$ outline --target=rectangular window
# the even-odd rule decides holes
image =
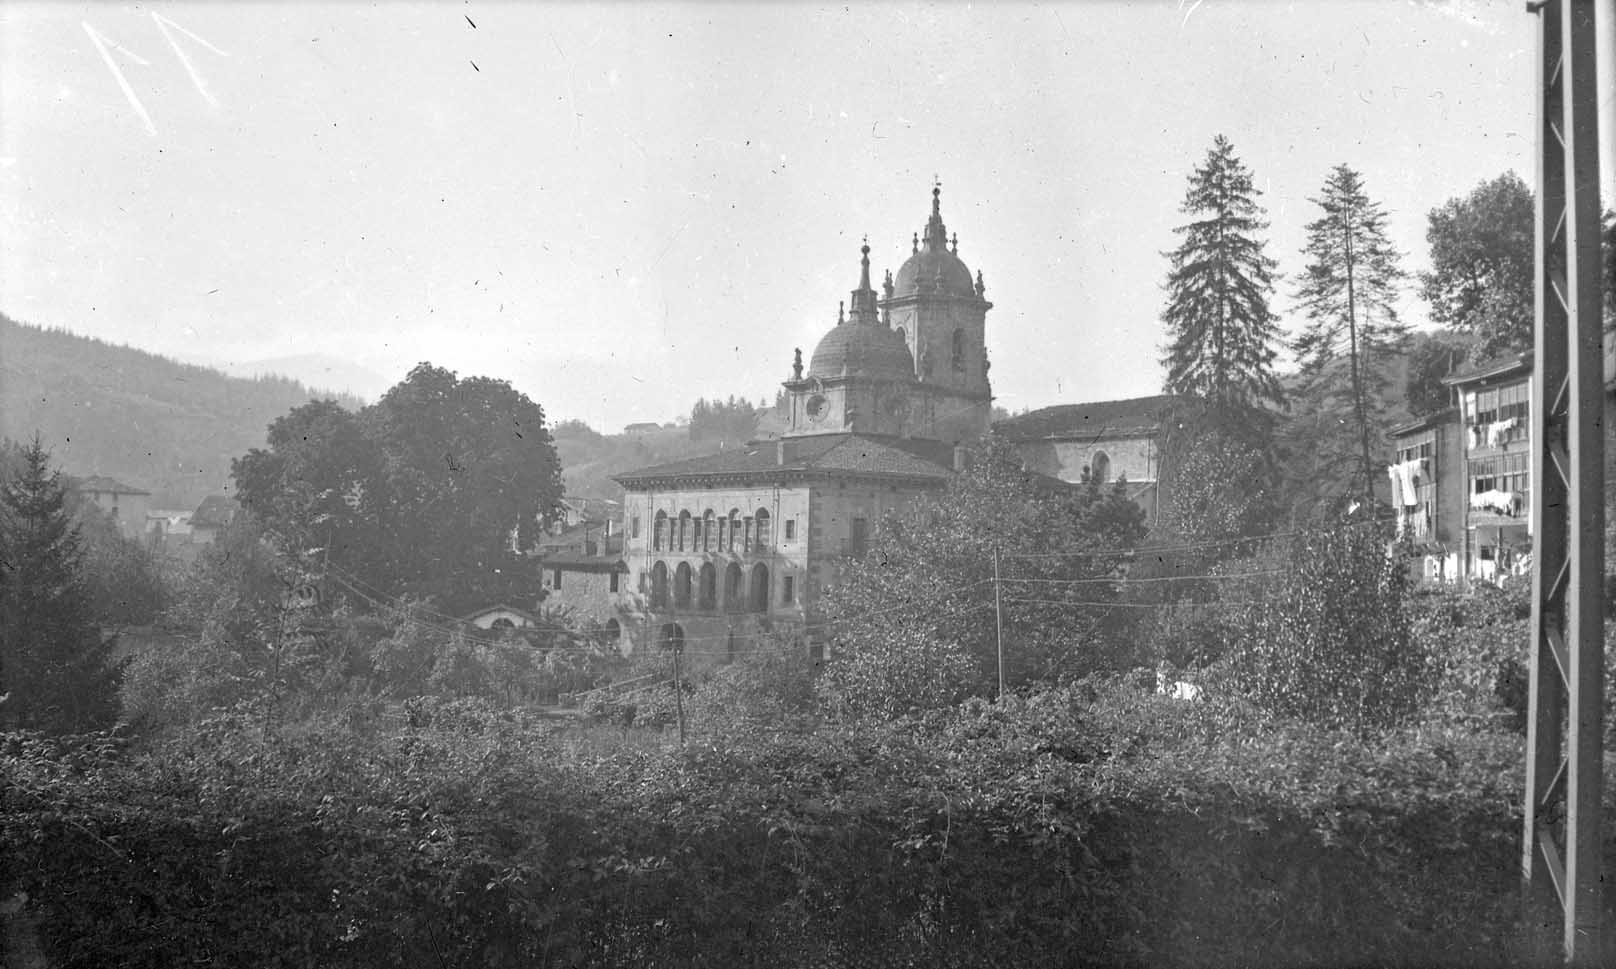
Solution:
[[[866,555],[868,534],[867,519],[861,518],[852,518],[851,523],[848,552],[851,557],[862,558]]]
[[[796,532],[796,519],[787,519],[784,524],[784,537],[786,541],[794,541]]]
[[[552,588],[559,590],[562,586],[562,573],[561,569],[557,568],[553,570],[553,579]]]
[[[638,539],[641,533],[641,518],[636,514],[631,521],[631,537]]]
[[[609,591],[615,593],[619,591],[619,574],[614,570],[609,575]]]
[[[795,598],[794,585],[794,577],[790,576],[784,576],[781,588],[781,602],[788,605],[793,603]]]

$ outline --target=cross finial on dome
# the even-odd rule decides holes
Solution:
[[[861,249],[861,276],[859,286],[859,292],[871,291],[869,249],[867,234]]]
[[[958,242],[957,232],[952,235],[950,244],[951,246],[951,251],[957,254]]]
[[[940,252],[947,244],[947,235],[940,211],[940,181],[934,181],[932,211],[926,227],[926,240],[927,248],[933,252]]]
[[[918,233],[914,233],[912,240],[912,252],[918,252],[919,246],[919,238]]]
[[[838,325],[845,323],[845,301],[839,301],[838,308]]]

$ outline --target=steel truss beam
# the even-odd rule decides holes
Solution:
[[[1565,960],[1574,965],[1599,965],[1602,894],[1600,817],[1602,782],[1604,471],[1599,175],[1594,10],[1595,0],[1548,0],[1528,5],[1539,17],[1538,94],[1539,98],[1535,366],[1532,393],[1531,517],[1534,545],[1532,640],[1522,867],[1528,901],[1548,895],[1562,915]]]

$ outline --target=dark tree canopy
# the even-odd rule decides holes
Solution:
[[[1126,496],[1127,482],[1071,486],[1025,470],[1015,447],[991,437],[969,469],[938,494],[920,499],[882,523],[866,557],[845,561],[823,599],[832,650],[820,691],[833,708],[852,715],[890,716],[970,695],[991,695],[997,684],[997,658],[993,582],[995,549],[1001,554],[1007,682],[1010,687],[1114,666],[1122,644],[1114,633],[1125,611],[1107,607],[1117,599],[1116,575],[1127,553],[1144,538],[1143,511]]]
[[[689,440],[733,443],[743,443],[752,437],[763,409],[753,405],[749,401],[732,396],[725,400],[699,398],[692,408],[689,423]]]
[[[1414,336],[1410,344],[1408,370],[1405,386],[1405,396],[1411,416],[1422,417],[1433,414],[1450,405],[1450,390],[1441,380],[1454,372],[1470,357],[1472,344],[1468,340],[1443,333],[1421,333]]]
[[[234,473],[242,505],[295,552],[317,551],[317,560],[360,579],[381,596],[434,596],[444,608],[457,610],[504,599],[533,603],[536,586],[531,562],[511,547],[529,548],[557,508],[561,494],[559,465],[541,407],[503,381],[477,377],[461,380],[452,372],[423,363],[374,404],[354,414],[327,400],[299,407],[271,425],[267,449],[256,449],[235,462]]]
[[[1395,305],[1403,277],[1399,254],[1387,236],[1384,210],[1366,194],[1359,174],[1346,165],[1338,165],[1327,178],[1321,194],[1313,200],[1323,213],[1307,226],[1307,242],[1302,254],[1309,260],[1296,292],[1297,305],[1308,319],[1293,347],[1299,361],[1302,381],[1297,408],[1289,427],[1295,446],[1312,450],[1315,458],[1311,486],[1322,494],[1338,486],[1355,495],[1372,500],[1375,481],[1373,449],[1380,445],[1390,417],[1384,399],[1391,366],[1406,344],[1408,328],[1398,319]]]
[[[1533,341],[1535,257],[1535,207],[1532,189],[1513,172],[1508,172],[1429,212],[1427,238],[1430,245],[1431,270],[1421,274],[1421,293],[1430,306],[1432,320],[1475,339],[1479,358],[1530,348]]]
[[[1198,397],[1224,407],[1282,403],[1283,393],[1273,369],[1280,337],[1277,319],[1270,309],[1275,261],[1266,256],[1260,235],[1267,227],[1250,172],[1235,155],[1229,141],[1219,134],[1204,163],[1191,175],[1181,211],[1193,220],[1173,230],[1183,238],[1177,250],[1167,254],[1171,266],[1165,287],[1169,299],[1162,316],[1171,338],[1164,359],[1167,392]]]
[[[49,465],[49,455],[37,438],[21,452],[21,469],[0,484],[0,696],[0,729],[32,729],[55,733],[88,731],[109,725],[117,716],[118,675],[110,660],[111,642],[102,640],[81,575],[82,547],[60,472]]]

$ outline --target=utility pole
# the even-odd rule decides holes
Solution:
[[[681,660],[683,649],[683,637],[681,633],[673,644],[673,668],[676,704],[676,714],[679,744],[684,747],[686,739],[686,729],[682,695]]]
[[[1538,914],[1551,910],[1560,915],[1564,959],[1573,966],[1593,966],[1601,963],[1601,822],[1603,703],[1604,458],[1598,123],[1595,63],[1595,0],[1542,0],[1527,5],[1538,17],[1538,134],[1535,357],[1531,407],[1534,564],[1526,781],[1522,854],[1523,896],[1529,924],[1552,925]]]
[[[994,575],[994,590],[996,621],[997,660],[998,672],[998,698],[1002,700],[1005,690],[1005,678],[1002,603],[1000,568],[1000,550],[995,546],[993,559]]]

